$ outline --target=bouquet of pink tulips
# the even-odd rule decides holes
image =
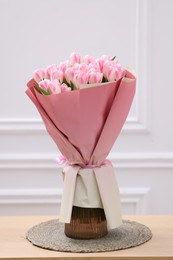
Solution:
[[[114,169],[109,161],[106,159],[111,149],[123,126],[131,106],[135,92],[136,80],[134,75],[130,72],[122,68],[116,59],[105,55],[97,59],[95,57],[87,55],[83,57],[79,54],[73,53],[68,60],[59,64],[55,64],[51,65],[45,69],[39,69],[34,71],[32,80],[27,83],[28,88],[26,92],[37,108],[43,120],[48,132],[58,147],[63,156],[61,161],[66,163],[63,169],[64,179],[64,184],[60,216],[60,222],[70,223],[73,206],[91,208],[103,208],[106,216],[108,228],[114,228],[118,226],[122,223],[120,202],[118,186],[115,178]]]
[[[109,56],[105,55],[98,59],[92,56],[87,55],[83,57],[79,54],[73,52],[68,60],[58,65],[54,64],[49,66],[45,69],[38,69],[33,73],[33,77],[37,84],[35,85],[40,92],[45,95],[55,94],[62,93],[68,91],[80,89],[82,84],[90,84],[108,82],[115,81],[121,78],[123,74],[123,69],[121,65],[115,60],[115,57],[111,58]]]

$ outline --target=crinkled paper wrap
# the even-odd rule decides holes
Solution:
[[[82,169],[77,166],[68,166],[64,167],[63,171],[64,177],[64,183],[62,201],[60,215],[60,222],[70,223],[73,204],[75,206],[89,208],[104,208],[108,228],[111,229],[118,227],[122,224],[121,210],[120,201],[119,191],[114,172],[114,168],[108,164],[103,166],[91,169]]]

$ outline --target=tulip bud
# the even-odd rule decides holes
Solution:
[[[70,56],[69,61],[71,65],[74,65],[76,63],[81,63],[82,58],[80,54],[76,53],[72,53]]]
[[[88,64],[93,63],[97,62],[96,61],[95,57],[87,55],[86,54],[83,58],[83,62],[88,65]]]
[[[44,79],[46,80],[43,80],[39,82],[39,86],[43,89],[47,91],[48,89],[49,91],[49,87],[50,81],[49,79]]]
[[[98,62],[100,67],[100,71],[103,72],[103,68],[106,62],[111,60],[110,56],[106,55],[102,55],[101,58],[97,59]]]
[[[117,80],[121,78],[123,74],[123,69],[119,63],[118,62],[114,63],[113,62],[112,67],[111,65],[107,71],[107,73],[106,77],[108,81],[113,81]]]
[[[64,78],[63,73],[61,70],[54,70],[56,71],[52,71],[50,75],[50,79],[53,80],[57,80],[62,83]]]
[[[34,71],[33,74],[33,79],[38,83],[46,78],[47,78],[47,74],[45,70],[43,69],[38,69]]]
[[[91,71],[89,72],[88,81],[90,84],[95,83],[101,83],[102,82],[103,74],[99,72],[95,71]]]
[[[67,92],[71,91],[71,88],[69,87],[64,83],[60,85],[61,90],[62,94],[63,92]]]
[[[68,67],[65,72],[65,79],[70,85],[73,80],[74,74],[74,69],[72,67]]]
[[[46,79],[44,80],[42,80],[39,84],[40,88],[44,89],[45,90],[50,92],[50,94],[56,94],[61,93],[60,83],[56,80],[51,80],[53,81]]]
[[[49,89],[51,94],[57,94],[61,93],[61,89],[60,84],[57,80],[52,80],[51,82],[50,80]]]
[[[88,73],[86,73],[82,71],[79,71],[75,72],[72,83],[79,89],[81,84],[87,84],[88,82]]]
[[[47,75],[47,78],[50,79],[51,79],[51,76],[52,72],[57,70],[58,65],[54,64],[51,64],[53,65],[48,66],[45,71],[46,71]]]

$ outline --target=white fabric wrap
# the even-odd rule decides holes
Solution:
[[[70,223],[73,204],[75,206],[89,208],[104,208],[108,228],[111,229],[118,227],[122,224],[122,219],[120,201],[119,191],[114,172],[114,168],[110,165],[106,165],[99,167],[91,169],[87,168],[83,169],[78,166],[68,166],[70,165],[64,167],[63,171],[64,177],[64,183],[60,214],[60,222],[66,223]]]

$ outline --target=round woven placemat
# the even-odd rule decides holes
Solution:
[[[150,229],[144,225],[133,221],[125,220],[121,226],[115,229],[109,231],[107,235],[101,238],[97,239],[82,240],[78,239],[72,239],[67,237],[64,233],[64,225],[57,220],[49,220],[51,221],[44,222],[29,229],[25,237],[33,244],[39,247],[52,250],[64,252],[102,252],[119,250],[137,246],[146,242],[152,238],[152,234]]]

